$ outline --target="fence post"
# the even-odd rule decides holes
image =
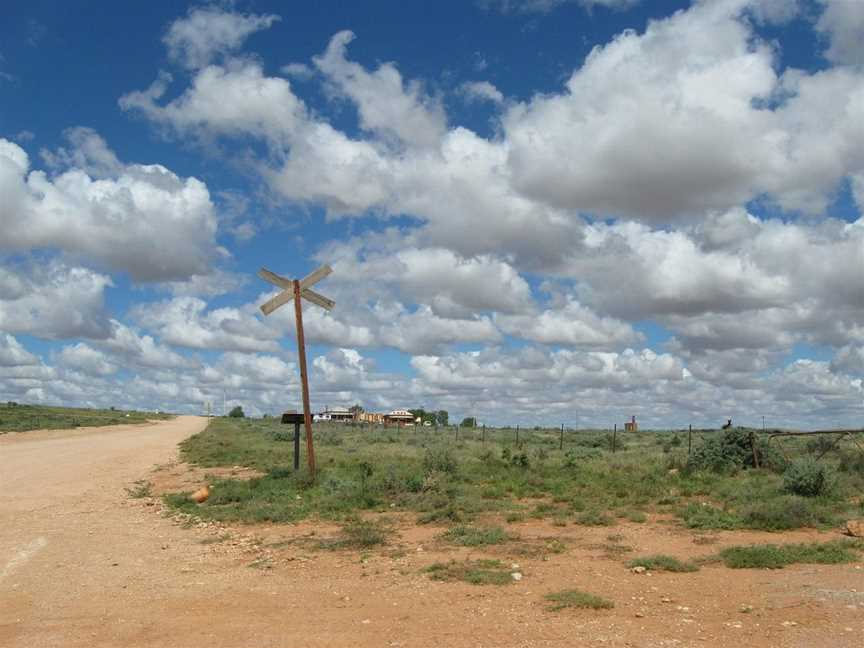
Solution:
[[[459,424],[457,424],[455,430],[455,439],[458,443],[459,435],[459,430],[460,428]]]
[[[613,428],[612,447],[612,453],[614,454],[616,451],[616,447],[617,427],[617,423],[615,423]]]
[[[486,427],[485,423],[482,427],[482,442],[485,446],[486,434]]]
[[[519,443],[519,426],[517,423],[515,432],[516,436],[516,444],[518,447]]]
[[[688,457],[691,453],[692,447],[692,424],[693,423],[689,424],[688,437]]]
[[[755,432],[751,430],[750,435],[750,440],[753,457],[754,463],[754,467],[758,469],[760,467],[756,444],[756,436]]]
[[[561,428],[559,446],[559,450],[563,450],[564,438],[564,424],[561,424]]]

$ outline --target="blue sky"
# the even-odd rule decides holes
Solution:
[[[423,406],[496,424],[612,425],[634,414],[648,426],[712,425],[727,419],[806,428],[857,425],[864,410],[864,60],[864,12],[855,0],[717,0],[691,3],[627,0],[480,0],[473,2],[172,3],[13,2],[6,5],[0,35],[0,394],[2,400],[198,411],[226,397],[254,414],[295,407],[299,396],[291,308],[265,319],[256,309],[273,291],[254,275],[260,266],[298,277],[327,262],[335,269],[319,290],[338,301],[331,315],[309,305],[306,312],[314,408],[359,403],[370,409]]]

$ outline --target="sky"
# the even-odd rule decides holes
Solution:
[[[371,411],[421,407],[491,424],[611,427],[635,415],[643,428],[717,427],[721,423],[814,429],[862,426],[864,405],[864,0],[554,0],[235,2],[214,3],[5,0],[0,28],[0,401],[200,413],[240,405],[253,416],[299,407],[300,391],[293,307],[263,317],[258,307],[278,291],[255,275],[261,267],[298,279],[326,262],[334,272],[315,287],[337,303],[330,313],[308,302],[303,308],[313,410],[358,404]]]

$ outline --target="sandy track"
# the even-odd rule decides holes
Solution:
[[[712,546],[693,543],[693,534],[659,520],[648,525],[622,524],[614,528],[557,527],[532,519],[513,528],[525,541],[557,536],[569,544],[566,553],[519,559],[524,580],[502,588],[431,582],[421,570],[433,561],[488,555],[512,560],[503,546],[481,551],[440,546],[434,538],[440,529],[416,526],[406,517],[392,546],[362,558],[357,552],[322,552],[283,542],[303,534],[327,532],[324,526],[307,525],[230,529],[231,539],[222,540],[225,530],[203,525],[189,529],[159,515],[157,500],[129,498],[123,489],[137,479],[153,477],[153,465],[176,459],[176,443],[204,427],[205,419],[184,417],[152,425],[0,436],[0,644],[1,648],[82,647],[272,648],[364,646],[398,647],[605,646],[861,646],[864,635],[864,572],[861,565],[797,566],[774,572],[706,567],[694,574],[633,575],[622,566],[622,558],[603,555],[611,534],[639,554],[667,552],[684,558],[707,554],[728,543],[824,540],[837,536],[806,531],[778,536],[755,533],[720,534]],[[542,594],[574,586],[615,600],[615,610],[546,612]],[[180,464],[159,472],[195,482],[201,474]],[[740,613],[741,604],[754,606],[750,614]]]

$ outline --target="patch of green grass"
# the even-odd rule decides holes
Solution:
[[[490,545],[503,543],[511,539],[511,535],[499,527],[477,527],[465,525],[457,525],[444,532],[440,537],[454,544],[470,547]]]
[[[546,609],[550,611],[558,611],[569,608],[596,609],[610,609],[614,607],[613,602],[598,596],[575,589],[569,589],[551,593],[545,595],[544,598],[552,603]]]
[[[453,561],[446,563],[435,563],[424,569],[433,580],[446,581],[461,581],[476,585],[506,585],[514,582],[510,571],[498,560],[476,560],[459,562]]]
[[[588,510],[576,516],[575,521],[578,524],[588,526],[610,526],[614,524],[614,519],[607,515],[597,510]]]
[[[776,545],[772,544],[728,547],[718,554],[726,566],[734,569],[747,568],[778,569],[795,563],[814,564],[838,564],[858,561],[858,552],[864,547],[864,543],[852,541],[835,541],[824,543],[812,543]]]
[[[622,515],[630,521],[636,523],[644,523],[648,520],[646,514],[640,511],[634,511],[627,511]]]
[[[372,521],[358,520],[349,522],[342,526],[340,537],[330,540],[323,540],[319,543],[319,547],[325,549],[366,549],[387,544],[387,531],[380,523]]]
[[[124,489],[128,496],[135,499],[152,496],[152,489],[153,485],[150,481],[141,479],[134,482],[132,486]]]
[[[641,557],[630,560],[627,564],[629,568],[640,566],[652,571],[663,571],[679,573],[695,572],[699,569],[697,565],[691,562],[684,562],[671,556],[660,554]]]
[[[744,507],[741,513],[742,527],[771,531],[789,530],[805,527],[811,527],[815,528],[833,526],[836,521],[831,502],[797,496],[782,496],[759,501]]]
[[[734,514],[706,504],[690,503],[678,512],[679,517],[681,517],[687,527],[692,529],[729,530],[740,528],[742,524],[740,517]]]

